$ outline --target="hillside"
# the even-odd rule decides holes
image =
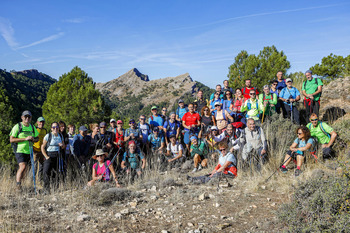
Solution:
[[[162,107],[167,107],[174,110],[174,106],[177,106],[177,101],[182,98],[188,103],[194,100],[196,91],[200,89],[204,90],[204,95],[207,99],[213,90],[199,82],[193,81],[191,77],[188,73],[173,77],[162,78],[162,79],[149,80],[148,75],[143,74],[134,68],[115,79],[105,83],[97,83],[96,87],[104,96],[107,102],[117,114],[122,116],[137,117],[140,113],[149,114],[149,111],[152,105],[156,105]]]
[[[9,99],[14,111],[11,115],[15,117],[15,120],[19,120],[20,113],[26,109],[30,109],[34,116],[34,120],[35,118],[42,114],[41,111],[41,107],[44,102],[46,98],[46,94],[52,84],[56,82],[56,80],[47,75],[40,72],[34,69],[8,73],[4,70],[0,69],[0,88],[4,89],[4,93]]]

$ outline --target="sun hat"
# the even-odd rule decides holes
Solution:
[[[108,154],[106,153],[108,152],[105,152],[101,149],[97,149],[95,153],[96,154],[91,157],[96,160],[97,158],[97,156],[104,155]]]

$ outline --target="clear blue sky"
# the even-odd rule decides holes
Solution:
[[[275,45],[278,50],[283,50],[291,64],[291,69],[287,72],[303,71],[320,62],[321,58],[332,53],[345,56],[350,54],[350,2],[346,0],[319,1],[219,1],[159,1],[19,1],[1,1],[0,26],[0,68],[10,70],[37,69],[56,78],[69,71],[75,66],[81,67],[97,82],[105,82],[113,79],[135,67],[152,79],[175,76],[188,72],[192,78],[213,87],[227,77],[229,67],[233,62],[235,56],[242,50],[257,54],[265,46]]]

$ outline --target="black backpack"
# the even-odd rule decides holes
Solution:
[[[14,153],[18,152],[17,151],[18,143],[11,143],[11,147],[12,147]],[[17,138],[19,134],[23,131],[22,127],[22,123],[20,121],[18,124],[19,129],[17,135],[15,137]],[[31,123],[30,125],[32,128],[32,133],[34,137],[35,134],[34,127]]]

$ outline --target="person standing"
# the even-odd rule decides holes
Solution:
[[[17,190],[21,191],[21,182],[24,177],[28,162],[30,161],[30,148],[33,144],[33,142],[39,141],[39,134],[37,130],[31,123],[32,115],[30,111],[26,110],[22,114],[21,118],[22,122],[16,124],[12,129],[10,133],[10,142],[14,150],[16,159],[19,166],[16,174]]]
[[[305,74],[307,80],[303,82],[302,91],[303,96],[304,94],[304,105],[306,110],[307,118],[308,119],[309,119],[311,114],[314,113],[319,116],[320,103],[320,99],[322,91],[323,84],[322,80],[318,78],[314,78],[312,75],[312,71],[311,70],[307,70]]]
[[[91,140],[91,138],[87,133],[88,129],[84,125],[79,127],[79,134],[75,135],[73,139],[73,145],[72,143],[73,150],[73,154],[78,160],[79,165],[81,165],[85,163],[89,158],[89,152]]]
[[[259,101],[264,104],[265,109],[265,113],[263,114],[267,117],[268,116],[270,116],[276,112],[275,105],[276,107],[277,101],[277,95],[273,93],[270,92],[270,88],[269,85],[265,85],[263,88],[263,94],[262,92],[259,96]]]
[[[201,112],[201,111],[204,106],[207,106],[207,102],[204,98],[203,95],[203,91],[201,90],[199,90],[197,94],[197,99],[194,101],[197,103],[199,112]]]
[[[284,107],[286,112],[284,114],[284,118],[292,117],[292,119],[295,123],[299,125],[300,123],[299,116],[299,112],[296,105],[296,102],[300,100],[300,93],[297,88],[293,87],[293,84],[292,79],[288,78],[287,80],[286,78],[287,87],[284,88],[280,93],[280,97],[279,97],[284,103]]]
[[[251,86],[251,79],[246,79],[245,82],[245,87],[241,90],[245,99],[249,99],[250,98],[250,94],[251,90],[255,91],[255,95],[256,97],[259,93],[256,88]]]
[[[33,144],[33,148],[35,168],[35,172],[38,176],[37,177],[38,179],[36,180],[40,181],[42,180],[43,172],[43,164],[45,159],[44,156],[41,151],[41,147],[44,138],[47,133],[47,130],[44,128],[45,122],[44,116],[43,118],[42,116],[37,119],[37,126],[36,128],[39,134],[39,140]]]

